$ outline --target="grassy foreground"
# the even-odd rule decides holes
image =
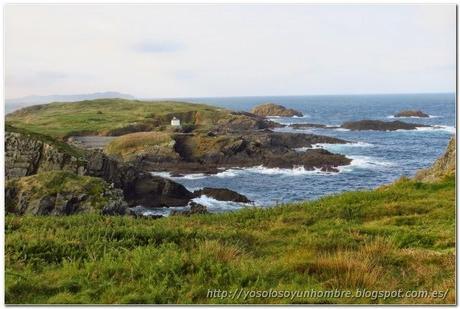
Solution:
[[[451,176],[435,183],[424,183],[403,179],[394,184],[371,191],[346,193],[314,201],[262,210],[252,209],[218,215],[198,215],[187,218],[173,217],[157,220],[89,215],[62,217],[6,217],[5,261],[6,265],[6,303],[15,303],[455,303],[455,179]],[[267,290],[322,290],[341,289],[353,291],[357,289],[378,290],[436,290],[449,291],[445,297],[391,298],[384,299],[332,297],[294,298],[208,298],[208,289],[232,291],[242,287],[244,291]]]

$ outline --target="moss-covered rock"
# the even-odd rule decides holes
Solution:
[[[127,211],[127,204],[124,200],[122,191],[114,188],[102,179],[88,176],[80,176],[70,172],[62,171],[49,171],[30,176],[12,179],[6,182],[5,192],[6,198],[6,212],[23,215],[69,215],[77,213],[123,214]]]
[[[292,117],[295,116],[302,117],[303,115],[302,113],[296,110],[287,108],[281,105],[271,103],[267,103],[265,104],[259,105],[253,108],[251,112],[256,115],[265,117],[270,116]]]
[[[7,125],[5,135],[5,173],[6,179],[17,177],[28,176],[41,172],[53,170],[64,170],[73,172],[77,174],[84,174],[86,161],[85,158],[85,152],[77,148],[60,141],[54,139],[48,136],[13,127]]]
[[[456,167],[456,140],[454,135],[450,141],[444,154],[439,158],[435,162],[430,168],[422,170],[417,173],[415,179],[423,181],[436,181],[444,177],[448,176],[455,175]]]
[[[105,148],[105,152],[109,155],[115,156],[125,161],[129,161],[147,154],[158,161],[173,159],[177,159],[178,155],[174,150],[175,141],[172,137],[172,133],[166,132],[152,131],[150,132],[140,132],[128,134],[119,137],[110,142]]]
[[[429,115],[419,110],[403,110],[394,115],[394,117],[415,117],[428,118],[429,116]]]

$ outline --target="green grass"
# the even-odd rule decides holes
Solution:
[[[71,193],[76,196],[83,194],[88,195],[87,201],[91,206],[91,208],[100,210],[107,204],[108,200],[103,194],[104,192],[109,186],[103,179],[95,177],[85,176],[80,176],[71,172],[65,171],[48,171],[29,176],[11,179],[6,182],[6,187],[21,192],[26,191],[29,195],[29,200],[39,200],[44,196],[50,196],[58,194],[58,193],[65,194]],[[10,211],[15,212],[14,206],[7,203],[7,208],[13,207]]]
[[[146,101],[115,99],[100,99],[94,100],[66,103],[54,103],[29,107],[7,115],[6,119],[8,124],[35,132],[59,138],[63,138],[71,135],[104,134],[109,134],[127,133],[137,131],[148,131],[146,129],[168,124],[173,115],[178,116],[184,123],[188,122],[200,125],[208,125],[218,120],[220,116],[227,115],[228,111],[207,105],[167,101]]]
[[[112,141],[105,147],[105,151],[107,154],[119,157],[125,160],[132,158],[140,154],[157,151],[161,151],[165,148],[171,152],[174,152],[173,148],[174,140],[171,133],[167,132],[151,131],[153,132],[140,132],[128,134],[118,137]]]
[[[64,217],[25,217],[7,216],[5,225],[6,303],[15,303],[303,303],[455,303],[455,178],[449,177],[435,183],[424,183],[403,179],[394,184],[371,191],[345,193],[311,202],[281,206],[269,209],[251,209],[217,215],[197,215],[189,217],[171,217],[157,220],[83,215]],[[354,291],[358,288],[374,290],[450,290],[445,299],[427,298],[395,298],[374,300],[367,298],[258,298],[239,299],[207,297],[208,289],[233,290],[240,287],[246,290],[328,290],[336,288]]]

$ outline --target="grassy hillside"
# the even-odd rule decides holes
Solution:
[[[5,261],[6,265],[6,303],[356,303],[455,303],[455,178],[451,176],[435,183],[424,183],[403,179],[394,184],[371,191],[346,193],[314,201],[262,210],[252,209],[217,215],[198,215],[187,218],[171,217],[157,220],[89,215],[62,217],[6,217]],[[446,298],[391,298],[387,299],[349,298],[207,298],[208,289],[233,290],[241,287],[245,290],[328,290],[336,288],[354,291],[358,288],[373,290],[449,290]]]
[[[140,131],[153,127],[161,125],[167,125],[173,116],[180,116],[183,123],[193,123],[204,125],[218,120],[220,116],[227,115],[228,111],[207,105],[167,101],[154,101],[150,102],[144,101],[117,99],[100,99],[96,100],[68,103],[54,103],[29,107],[7,115],[6,120],[10,125],[59,138],[74,134],[108,134],[129,133],[129,130]]]
[[[173,145],[174,147],[174,140],[171,133],[167,132],[158,132],[138,132],[124,135],[116,138],[105,147],[105,151],[107,154],[119,157],[125,160],[129,160],[137,155],[141,155],[145,153],[154,153],[158,155],[158,152],[169,152],[166,154],[174,155]]]

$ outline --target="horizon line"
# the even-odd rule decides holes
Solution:
[[[377,96],[390,95],[412,95],[435,94],[457,94],[456,90],[452,91],[444,91],[414,92],[397,92],[375,93],[346,93],[324,94],[292,94],[258,95],[229,95],[207,96],[154,96],[150,97],[144,96],[138,96],[130,94],[130,93],[114,91],[99,91],[84,93],[60,94],[27,95],[19,97],[8,98],[4,98],[6,104],[6,100],[11,100],[24,99],[30,97],[60,96],[85,95],[97,94],[109,92],[115,92],[120,94],[129,95],[139,100],[149,100],[172,99],[182,99],[205,98],[245,98],[268,97],[287,97],[310,96],[360,96],[373,95]]]

